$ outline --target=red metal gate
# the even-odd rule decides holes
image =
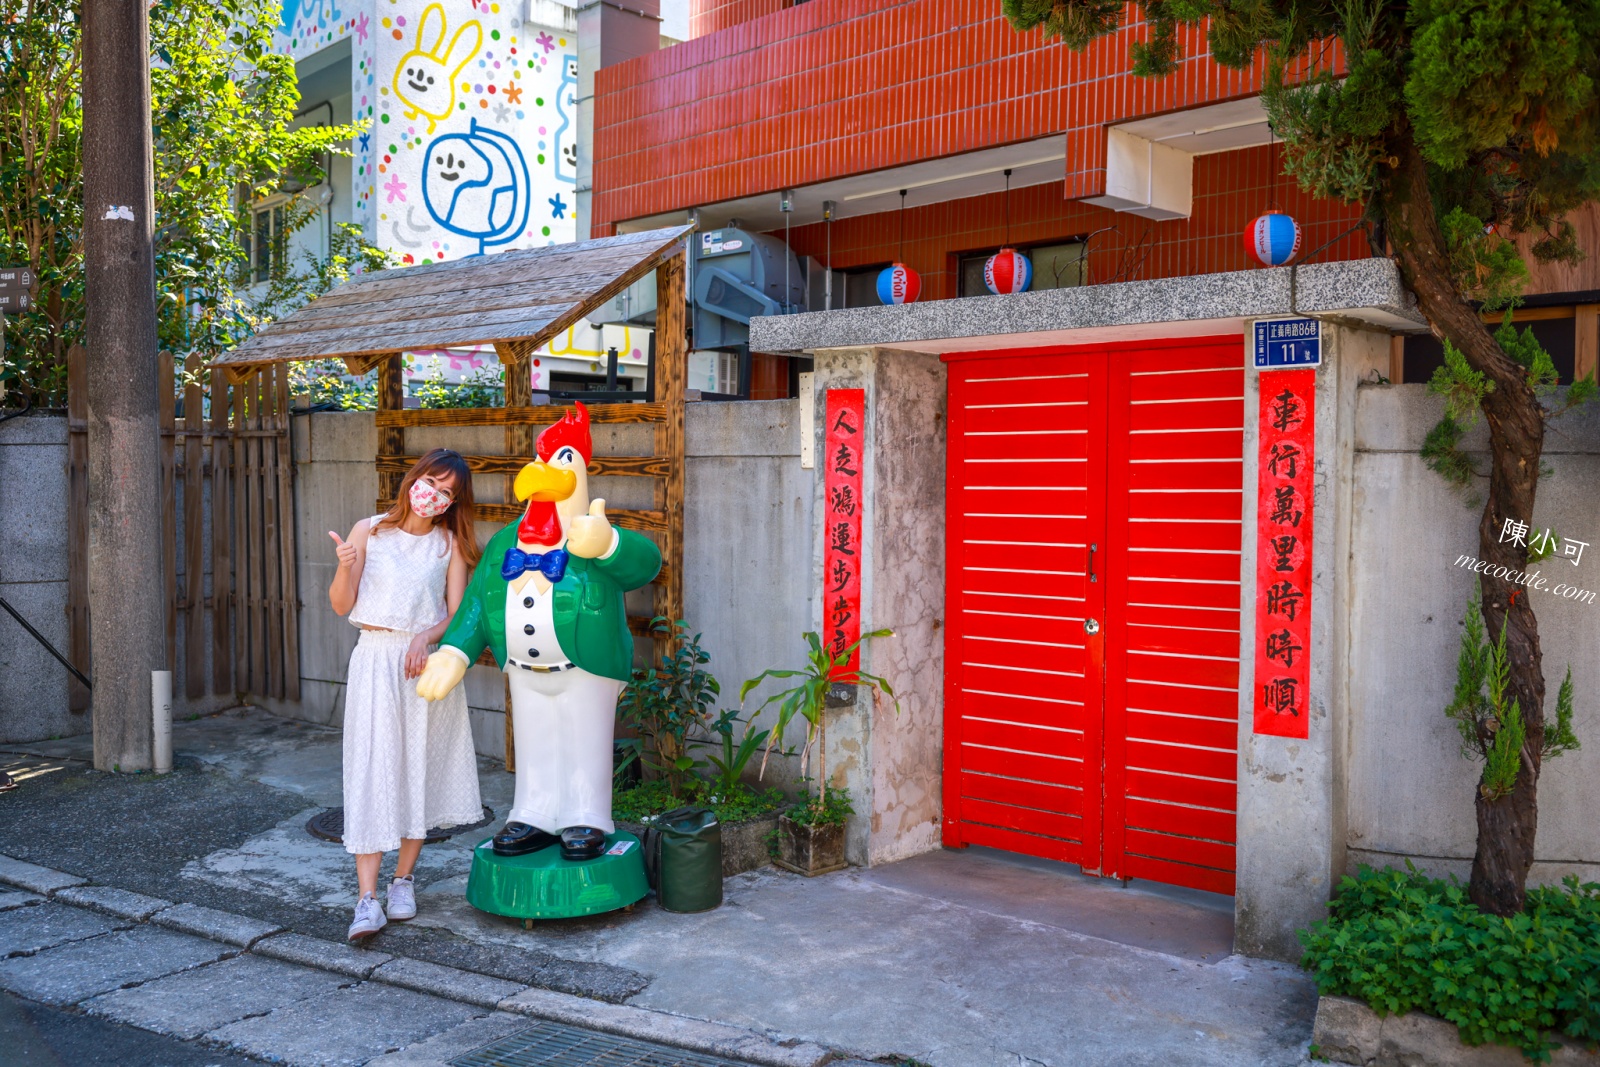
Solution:
[[[1080,864],[1086,873],[1145,878],[1226,893],[1233,892],[1243,429],[1243,341],[1238,336],[949,357],[945,843],[989,846]]]

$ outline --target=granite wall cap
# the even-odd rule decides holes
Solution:
[[[825,348],[897,346],[1004,335],[1059,334],[1065,331],[1290,315],[1301,315],[1415,332],[1426,325],[1389,259],[1367,259],[1065,288],[888,306],[758,317],[750,321],[750,347],[761,352],[807,352]]]

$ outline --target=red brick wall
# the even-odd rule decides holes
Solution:
[[[1279,207],[1298,219],[1303,229],[1302,255],[1310,255],[1331,239],[1335,242],[1317,255],[1317,261],[1366,257],[1369,253],[1364,231],[1347,232],[1360,217],[1360,208],[1301,194],[1288,178],[1271,179],[1278,150],[1264,147],[1196,158],[1192,217],[1158,223],[1061,198],[1060,183],[1016,189],[1011,194],[1011,240],[1021,246],[1072,240],[1109,226],[1117,229],[1095,236],[1087,262],[1088,281],[1137,280],[1256,268],[1260,265],[1247,253],[1243,238],[1244,226],[1276,200]],[[1004,239],[1004,198],[997,194],[918,206],[913,195],[906,210],[905,260],[923,276],[923,300],[956,297],[959,255],[1000,246]],[[896,259],[900,223],[897,211],[835,221],[832,236],[832,262],[835,270],[880,263]],[[823,258],[826,238],[822,224],[795,228],[790,235],[796,254]]]
[[[814,0],[776,11],[763,8],[780,0],[731,0],[728,11],[766,12],[664,51],[603,69],[597,75],[593,220],[598,235],[618,221],[1061,133],[1067,134],[1066,196],[1093,196],[1103,190],[1104,124],[1249,95],[1260,87],[1262,68],[1232,72],[1210,61],[1198,32],[1185,32],[1180,70],[1165,79],[1135,78],[1129,71],[1128,45],[1144,29],[1140,23],[1096,42],[1080,54],[1045,40],[1041,30],[1019,35],[1004,21],[994,0],[886,0],[872,7],[855,0]]]
[[[698,38],[782,9],[789,5],[785,0],[691,0],[689,18],[689,38]]]

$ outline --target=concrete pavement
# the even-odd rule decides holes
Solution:
[[[561,993],[571,1020],[594,1019],[618,1004],[651,1018],[726,1024],[770,1042],[800,1040],[866,1057],[907,1055],[935,1067],[993,1067],[997,1064],[1290,1066],[1303,1063],[1315,1005],[1315,989],[1296,968],[1232,955],[1230,902],[1189,891],[1119,887],[1049,864],[977,850],[938,852],[882,867],[807,879],[768,868],[727,880],[724,907],[701,915],[672,915],[647,902],[634,912],[539,925],[535,930],[472,910],[461,898],[471,847],[487,830],[424,849],[417,920],[381,933],[371,953],[398,958],[356,977],[356,987],[407,975],[411,994],[437,997],[433,968],[471,973],[482,986],[467,1000],[476,1014],[425,1036],[401,1033],[410,1050],[516,1021],[499,1017]],[[323,971],[340,965],[305,948],[342,937],[351,897],[349,859],[339,847],[310,838],[302,824],[320,806],[338,803],[338,732],[244,711],[178,726],[179,784],[98,782],[71,762],[73,740],[33,748],[15,818],[0,804],[0,849],[113,886],[167,899],[191,901],[288,931],[264,937],[248,954]],[[94,814],[133,807],[138,796],[150,797],[128,848],[108,850],[38,832],[63,808],[82,825],[113,825]],[[267,1044],[243,1015],[198,1035],[225,1033],[240,1048],[306,1055],[305,1049]],[[486,803],[503,813],[511,778],[487,764],[480,771]],[[340,993],[329,1007],[388,1004],[393,992]],[[292,1022],[329,998],[312,997],[299,1009],[286,1001],[267,1013]],[[228,990],[233,953],[199,966]],[[113,995],[107,1004],[138,1000],[145,1022],[160,1019],[158,1002]],[[227,827],[184,832],[198,810]],[[50,908],[86,889],[60,886]],[[499,981],[524,990],[498,1001]]]

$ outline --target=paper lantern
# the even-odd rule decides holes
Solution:
[[[1247,227],[1244,236],[1247,251],[1266,266],[1280,266],[1292,260],[1300,249],[1302,233],[1297,223],[1291,216],[1272,210],[1254,219]]]
[[[881,303],[888,305],[916,302],[920,293],[920,275],[904,263],[898,262],[880,272],[877,281],[877,292]]]
[[[986,260],[984,271],[984,281],[989,290],[996,294],[1013,294],[1027,291],[1031,285],[1032,271],[1031,262],[1028,257],[1010,248],[1004,248]]]

